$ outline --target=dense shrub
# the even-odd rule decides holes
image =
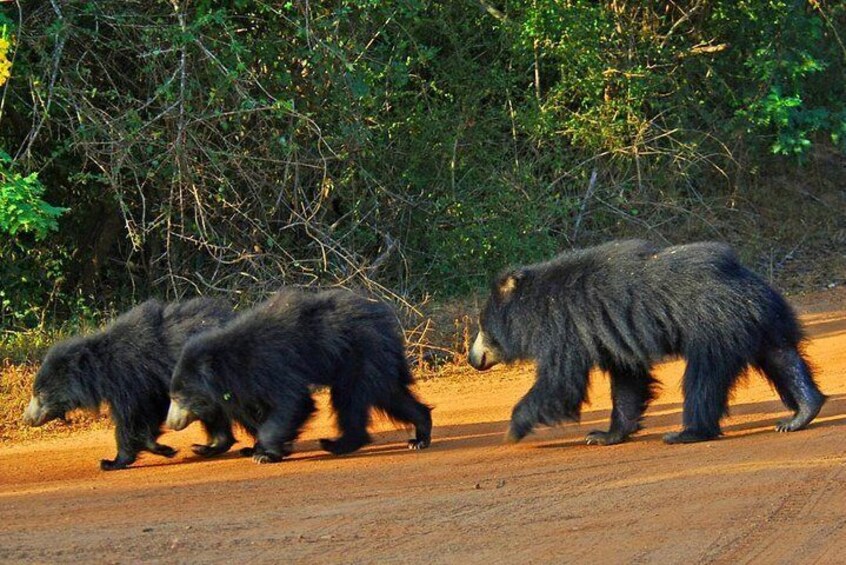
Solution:
[[[559,249],[612,235],[634,234],[669,240],[702,234],[742,240],[749,234],[726,233],[713,209],[734,206],[750,174],[779,161],[800,166],[815,144],[843,148],[846,139],[845,8],[842,3],[759,0],[668,3],[582,0],[432,1],[336,0],[332,2],[34,0],[3,4],[1,23],[14,50],[10,79],[2,91],[0,146],[10,157],[0,166],[47,189],[28,196],[70,209],[59,220],[59,231],[41,239],[18,233],[0,244],[4,327],[31,326],[90,302],[99,309],[153,293],[172,297],[195,291],[252,294],[286,283],[364,284],[391,298],[465,293],[507,262],[539,259]],[[48,206],[35,233],[43,236],[60,211]]]

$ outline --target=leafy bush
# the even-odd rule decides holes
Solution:
[[[0,274],[5,301],[3,324],[20,328],[67,316],[85,304],[97,309],[117,307],[151,294],[178,297],[199,291],[250,297],[284,284],[361,284],[403,305],[428,293],[453,296],[481,286],[491,273],[509,263],[540,259],[560,249],[622,234],[670,240],[707,236],[745,242],[754,229],[736,207],[761,199],[752,173],[806,160],[815,146],[846,148],[846,50],[842,45],[846,8],[842,3],[754,0],[687,3],[531,0],[270,2],[250,0],[48,2],[4,3],[8,25],[14,20],[17,48],[11,80],[4,87],[0,145],[16,158],[2,166],[28,205],[24,217],[4,221],[44,237],[60,210],[39,205],[45,200],[72,208],[49,237],[0,243],[3,263],[16,265]],[[38,176],[11,176],[13,171],[37,171]]]
[[[12,162],[10,155],[0,150],[0,230],[9,235],[15,236],[19,233],[31,232],[35,234],[36,239],[44,239],[50,231],[58,230],[57,218],[69,209],[51,206],[41,199],[45,189],[38,179],[37,173],[31,173],[25,177],[11,170]]]

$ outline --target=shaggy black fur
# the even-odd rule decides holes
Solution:
[[[252,455],[257,462],[277,462],[289,454],[302,426],[315,409],[309,385],[328,385],[341,434],[337,440],[321,439],[321,447],[335,455],[353,452],[371,441],[367,431],[372,406],[395,420],[415,425],[415,439],[409,441],[409,448],[420,449],[429,446],[431,430],[430,408],[419,402],[409,388],[413,381],[405,355],[402,332],[394,312],[386,304],[364,298],[343,290],[331,290],[317,293],[286,289],[223,328],[192,339],[184,349],[173,378],[171,392],[173,413],[188,412],[200,417],[221,407],[231,419],[240,423],[257,441],[254,450],[245,450],[245,455]],[[174,419],[177,428],[187,420]]]
[[[586,394],[590,369],[595,365],[610,373],[613,405],[610,431],[592,431],[586,441],[600,445],[620,443],[640,428],[641,418],[657,383],[650,372],[651,364],[668,355],[681,355],[688,361],[683,380],[683,431],[665,436],[666,443],[702,441],[720,436],[720,419],[727,411],[729,392],[748,364],[759,369],[773,385],[786,406],[796,413],[776,426],[779,431],[800,430],[814,419],[826,399],[817,387],[801,351],[802,333],[794,313],[781,295],[757,275],[741,265],[730,248],[719,243],[699,243],[662,248],[640,241],[621,241],[560,255],[551,261],[508,271],[497,279],[480,317],[480,329],[468,361],[482,371],[502,360],[533,359],[538,361],[536,383],[514,408],[509,433],[511,441],[519,441],[538,424],[551,425],[567,419],[578,419]]]
[[[29,425],[39,426],[53,419],[63,418],[68,411],[78,408],[97,410],[103,402],[109,405],[111,417],[115,424],[118,454],[114,460],[101,460],[101,469],[108,470],[124,468],[135,461],[139,452],[144,450],[171,458],[177,452],[168,446],[157,443],[169,404],[168,394],[172,372],[181,349],[188,338],[221,325],[235,316],[231,308],[222,302],[203,297],[184,302],[165,305],[155,300],[149,300],[122,315],[104,329],[91,335],[75,337],[54,345],[48,352],[34,382],[32,400],[24,416]],[[204,457],[227,451],[234,442],[229,421],[221,411],[210,411],[202,418],[209,438],[209,445],[194,445],[194,451]]]

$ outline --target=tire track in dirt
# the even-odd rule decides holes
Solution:
[[[740,563],[769,562],[761,557],[768,553],[775,553],[787,562],[795,562],[791,557],[806,563],[813,559],[813,552],[824,547],[814,542],[819,537],[825,538],[846,524],[846,518],[830,523],[820,523],[812,538],[807,538],[804,531],[798,531],[797,524],[815,523],[815,512],[820,502],[831,495],[831,486],[842,484],[846,462],[846,452],[841,452],[831,465],[815,467],[787,488],[770,510],[746,523],[740,531],[733,531],[727,538],[719,537],[707,550],[700,563]]]

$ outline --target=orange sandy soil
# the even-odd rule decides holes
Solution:
[[[233,453],[216,460],[199,460],[188,447],[202,435],[196,425],[184,432],[164,434],[162,441],[181,450],[172,461],[146,454],[128,471],[102,473],[97,460],[115,455],[110,430],[82,432],[71,437],[0,448],[0,561],[9,562],[97,561],[328,562],[483,562],[487,563],[744,562],[846,563],[846,308],[839,298],[835,303],[799,302],[811,340],[808,349],[829,402],[809,429],[791,434],[777,434],[772,427],[786,411],[760,375],[753,374],[737,389],[723,439],[702,444],[666,446],[660,435],[680,427],[680,362],[665,363],[656,371],[665,388],[648,411],[644,430],[628,443],[612,447],[586,446],[582,440],[589,430],[607,426],[610,404],[607,377],[596,373],[582,423],[541,430],[516,446],[501,443],[511,408],[533,382],[531,366],[500,367],[482,375],[460,367],[418,385],[421,396],[435,407],[435,442],[429,450],[414,453],[403,448],[407,432],[376,421],[373,445],[352,456],[334,457],[319,451],[316,439],[333,433],[325,396],[320,397],[321,412],[311,423],[293,458],[280,464],[260,466]]]

